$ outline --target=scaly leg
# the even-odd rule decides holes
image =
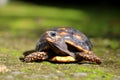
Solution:
[[[24,61],[27,62],[31,62],[37,60],[44,61],[42,60],[47,60],[48,58],[48,53],[46,52],[34,52],[30,54],[26,56],[25,55]]]
[[[101,64],[101,59],[98,57],[93,53],[92,52],[88,54],[89,53],[81,52],[79,53],[77,53],[77,58],[75,59],[82,61],[94,62],[98,64]]]

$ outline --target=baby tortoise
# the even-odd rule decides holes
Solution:
[[[35,52],[32,53],[24,57],[25,62],[30,62],[38,60],[41,61],[46,60],[56,62],[85,62],[83,61],[87,62],[100,64],[101,62],[100,58],[95,55],[92,50],[92,46],[90,41],[84,34],[77,30],[72,28],[67,28],[69,27],[65,28],[64,27],[60,28],[54,28],[49,30],[42,34],[36,45]]]

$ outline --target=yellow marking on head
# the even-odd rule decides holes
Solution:
[[[54,42],[54,40],[50,38],[46,38],[46,40],[50,42]]]
[[[47,37],[46,39],[47,41],[52,43],[56,41],[61,38],[60,36],[57,36],[53,37]]]

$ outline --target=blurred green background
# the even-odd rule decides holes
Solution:
[[[13,31],[13,34],[20,34],[24,33],[28,35],[32,30],[33,34],[39,33],[38,34],[39,36],[41,32],[49,28],[55,27],[59,27],[63,26],[68,27],[73,27],[80,30],[88,36],[94,37],[111,38],[116,38],[116,39],[120,38],[120,12],[119,7],[112,5],[106,1],[99,1],[93,4],[94,0],[78,3],[76,0],[75,1],[71,0],[58,1],[42,1],[34,0],[36,1],[18,0],[10,0],[5,6],[1,6],[0,9],[0,30],[2,31],[6,30],[7,31]]]

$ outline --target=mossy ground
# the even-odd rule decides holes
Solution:
[[[117,22],[111,26],[115,25],[115,28],[111,31],[108,26],[108,22],[110,18],[111,20],[110,14],[103,21],[99,19],[96,20],[95,17],[94,17],[91,22],[92,12],[91,14],[85,13],[85,11],[76,10],[72,9],[65,9],[50,7],[41,6],[37,6],[20,3],[20,4],[16,3],[12,3],[5,7],[0,8],[1,13],[0,16],[0,68],[0,79],[3,80],[55,80],[119,80],[120,78],[120,59],[119,61],[120,53],[120,44],[119,39],[109,38],[114,35],[116,35],[115,37],[119,35],[118,26],[120,26]],[[102,63],[101,65],[89,64],[79,64],[75,63],[65,64],[52,63],[45,61],[44,61],[40,63],[35,62],[31,63],[26,63],[21,61],[20,58],[23,57],[23,53],[26,51],[34,49],[37,41],[41,33],[50,28],[54,27],[55,26],[77,26],[74,28],[76,28],[93,37],[89,37],[93,45],[93,51],[102,59]],[[111,36],[109,37],[104,38],[110,32]],[[105,16],[104,13],[100,16]],[[84,27],[79,27],[79,26],[83,26]],[[100,27],[100,26],[104,26],[105,27]],[[35,11],[33,14],[33,10]],[[96,14],[95,16],[98,17]],[[95,21],[96,23],[93,22]]]

